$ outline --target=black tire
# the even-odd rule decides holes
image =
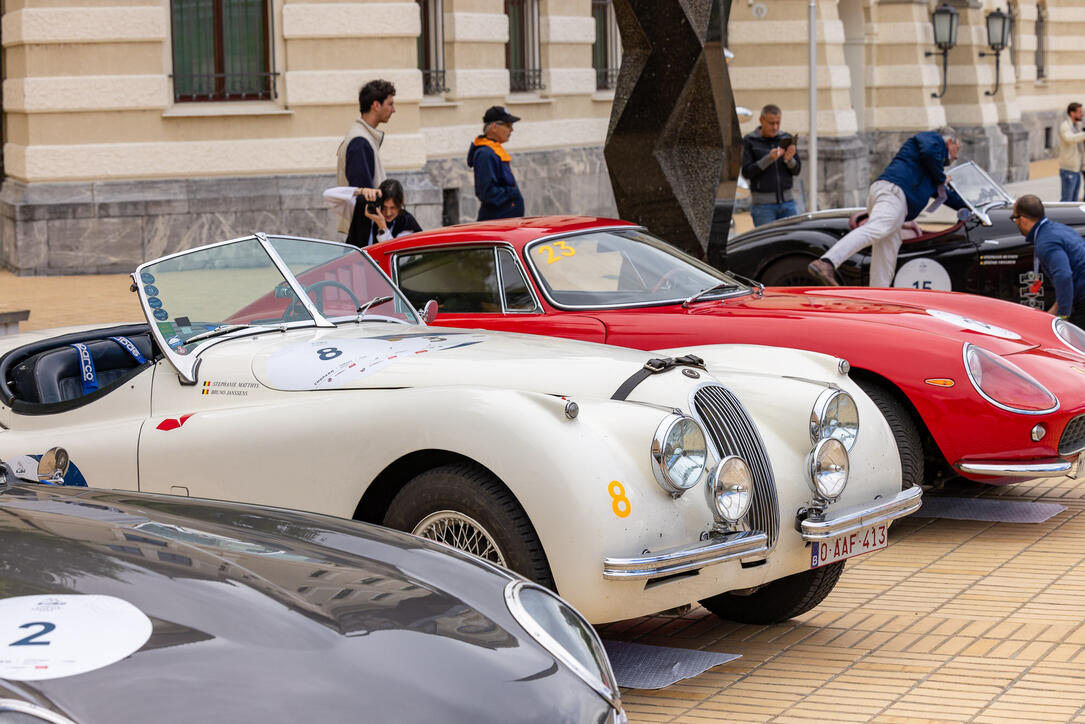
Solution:
[[[546,556],[537,534],[526,513],[508,489],[493,474],[478,466],[468,463],[457,463],[434,468],[418,475],[408,482],[393,499],[383,520],[385,526],[413,533],[427,517],[443,511],[448,511],[471,519],[481,525],[483,536],[494,548],[483,557],[494,562],[503,560],[506,567],[546,587],[554,589],[554,584]],[[443,542],[476,554],[482,551],[472,550],[466,545],[457,545],[454,539],[470,526],[446,527],[450,535]],[[441,541],[440,534],[432,530],[428,533],[420,530],[418,534]],[[442,526],[447,518],[435,523]]]
[[[768,286],[821,286],[822,282],[808,272],[807,267],[810,262],[814,261],[816,257],[802,256],[788,256],[771,263],[760,275],[759,281]]]
[[[879,383],[857,378],[857,383],[872,400],[882,413],[891,428],[898,450],[902,472],[902,489],[924,484],[924,453],[921,434],[909,410],[900,398],[898,393]]]
[[[701,605],[719,617],[737,622],[762,625],[773,624],[795,617],[812,609],[822,602],[834,587],[844,569],[845,561],[839,561],[822,567],[802,572],[773,581],[750,594],[724,593],[700,601]]]

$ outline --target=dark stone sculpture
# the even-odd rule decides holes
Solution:
[[[604,152],[620,217],[640,224],[690,254],[719,265],[722,261],[741,161],[741,136],[724,55],[726,24],[732,0],[613,0],[624,50]]]

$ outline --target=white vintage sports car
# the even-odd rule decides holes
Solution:
[[[384,523],[481,555],[556,589],[595,622],[617,620],[700,601],[719,615],[750,622],[778,621],[810,609],[832,590],[847,557],[885,546],[890,522],[919,508],[920,489],[901,489],[901,470],[890,429],[869,398],[847,377],[847,362],[815,353],[752,346],[714,346],[651,353],[534,336],[429,327],[412,307],[368,256],[344,244],[258,234],[169,256],[140,266],[132,277],[148,323],[53,330],[0,338],[0,457],[10,460],[15,474],[32,476],[33,459],[58,446],[67,452],[63,482],[260,503]]]

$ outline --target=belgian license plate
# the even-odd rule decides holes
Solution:
[[[843,560],[858,555],[887,547],[888,543],[888,523],[879,523],[849,534],[842,535],[826,541],[811,544],[812,551],[810,568],[815,568]]]

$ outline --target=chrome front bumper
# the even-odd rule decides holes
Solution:
[[[871,505],[853,506],[836,511],[831,518],[812,517],[801,521],[800,528],[802,539],[806,542],[820,542],[862,530],[872,525],[897,519],[915,512],[921,507],[922,490],[918,485],[903,490],[891,497],[874,501]]]
[[[1042,463],[1038,462],[1030,463],[997,462],[985,463],[957,463],[955,467],[962,472],[968,474],[999,477],[1016,477],[1024,479],[1042,477],[1058,477],[1070,475],[1075,471],[1076,462],[1061,460],[1054,462]]]
[[[767,554],[769,550],[767,534],[759,531],[741,531],[717,535],[707,540],[671,548],[633,558],[605,558],[603,562],[603,577],[609,580],[637,580],[692,571],[728,560]]]

